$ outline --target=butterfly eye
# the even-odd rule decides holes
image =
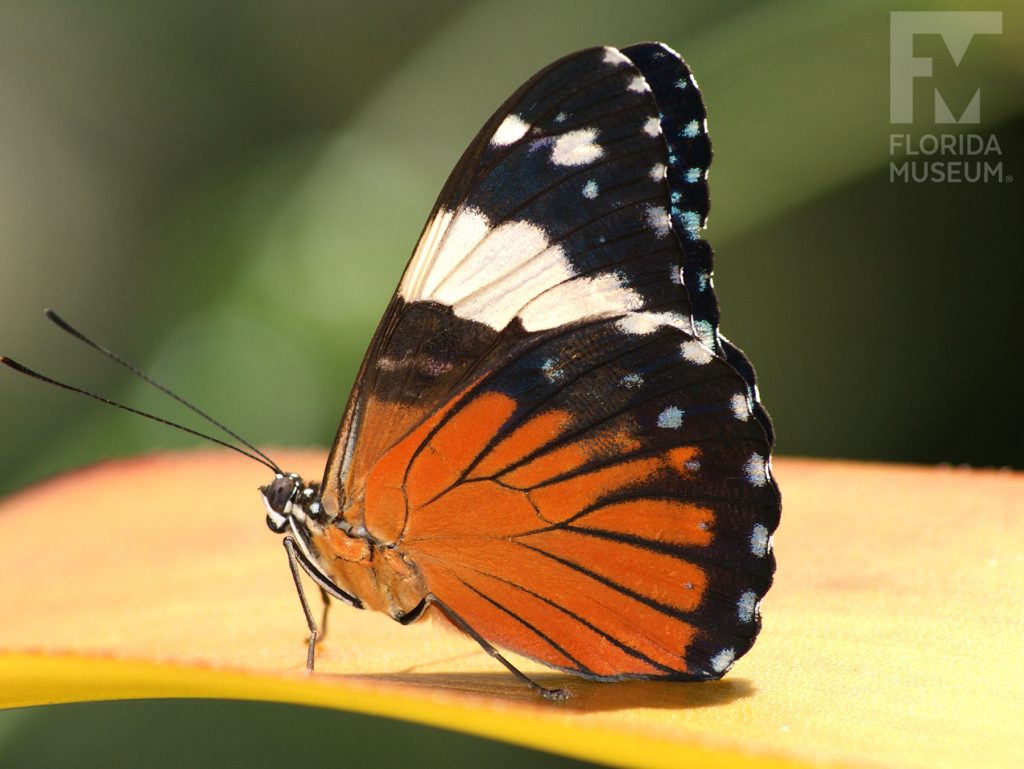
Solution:
[[[278,477],[270,485],[260,488],[270,509],[277,513],[284,513],[286,507],[293,497],[297,483],[296,479],[289,477]]]

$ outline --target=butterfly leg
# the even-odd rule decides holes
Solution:
[[[327,622],[330,605],[330,595],[321,585],[319,588],[323,606],[319,628],[319,636],[317,642],[320,643],[325,639],[327,630]]]
[[[570,695],[570,691],[563,689],[550,689],[543,687],[517,668],[460,616],[444,603],[429,593],[421,606],[434,605],[457,627],[473,639],[492,657],[500,663],[515,676],[546,699],[554,701],[565,701]],[[409,614],[422,614],[418,607]]]
[[[290,569],[300,602],[309,630],[309,643],[307,653],[306,668],[307,672],[312,672],[314,668],[315,647],[320,635],[318,627],[306,598],[300,575],[301,554],[292,537],[285,537],[283,541],[288,555]],[[325,614],[326,616],[327,598],[326,592],[321,585],[321,592],[324,598]]]
[[[309,646],[307,656],[307,672],[313,672],[315,648],[317,642],[324,636],[327,613],[329,606],[328,598],[332,597],[355,608],[361,609],[365,607],[358,598],[340,589],[311,562],[291,536],[285,536],[282,541],[288,555],[290,570],[310,632]],[[303,589],[299,571],[300,567],[317,584],[320,589],[324,604],[321,626],[318,628]]]

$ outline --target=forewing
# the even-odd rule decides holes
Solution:
[[[360,504],[362,480],[378,457],[494,362],[511,357],[533,337],[581,319],[643,313],[645,324],[664,323],[695,335],[687,291],[681,283],[688,252],[707,251],[701,269],[710,274],[710,252],[696,236],[694,217],[701,223],[707,208],[703,174],[690,173],[685,182],[671,181],[672,152],[660,101],[674,101],[675,93],[657,95],[639,66],[615,48],[580,51],[548,67],[522,86],[490,119],[467,150],[442,191],[360,371],[325,474],[325,502],[342,499],[345,509]],[[701,118],[699,135],[683,139],[687,172],[711,157]],[[673,185],[686,184],[704,207],[672,214]],[[677,56],[659,46],[640,46],[675,66],[683,67]]]

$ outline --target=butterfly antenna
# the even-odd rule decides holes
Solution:
[[[145,373],[110,350],[91,339],[71,325],[50,309],[46,309],[45,314],[47,318],[65,332],[94,349],[187,408],[240,443],[254,453],[263,458],[265,464],[279,472],[277,465],[265,454],[232,430],[196,406],[175,393],[155,380]]]
[[[169,420],[165,419],[144,411],[130,407],[88,391],[53,379],[37,372],[5,356],[0,356],[0,363],[20,373],[53,386],[76,393],[182,431],[207,440],[235,451],[268,467],[278,473],[282,472],[276,464],[262,456],[252,454],[230,443]]]

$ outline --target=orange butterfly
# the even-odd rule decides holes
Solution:
[[[514,674],[550,699],[566,695],[536,684],[501,655],[498,646],[586,678],[717,679],[752,645],[760,627],[759,605],[775,572],[770,538],[779,521],[781,499],[769,467],[774,436],[748,360],[719,332],[710,247],[699,236],[708,212],[707,169],[711,159],[704,107],[694,79],[677,53],[651,42],[623,49],[595,48],[570,55],[536,74],[501,106],[470,145],[442,191],[363,362],[320,484],[287,474],[254,446],[48,312],[53,322],[180,401],[250,450],[203,435],[269,466],[277,477],[262,489],[269,525],[283,540],[310,634],[306,666],[312,671],[320,628],[302,591],[301,570],[319,584],[326,614],[330,596],[349,605],[383,611],[404,625],[436,612],[470,636]],[[5,357],[0,362],[27,375],[201,435],[196,431],[47,378]]]
[[[263,489],[271,529],[284,533],[297,586],[300,566],[329,594],[354,606],[383,611],[405,624],[437,610],[532,687],[553,698],[564,694],[535,685],[495,650],[495,645],[588,678],[718,679],[750,647],[760,627],[758,607],[775,570],[769,539],[779,520],[780,498],[769,469],[773,434],[745,357],[718,333],[709,247],[696,233],[706,220],[709,144],[697,85],[677,54],[661,44],[585,50],[554,63],[523,85],[489,120],[459,162],[437,202],[361,368],[320,485],[282,474]],[[311,669],[318,628],[303,598],[311,634],[308,663]]]

